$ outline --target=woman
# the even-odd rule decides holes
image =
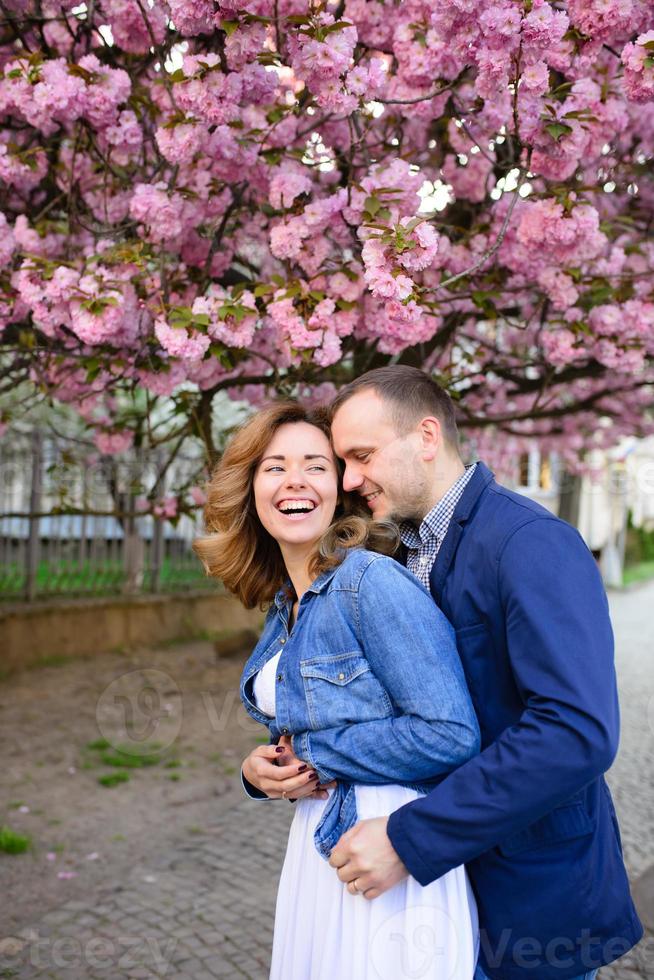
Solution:
[[[240,695],[249,714],[268,727],[273,745],[257,747],[243,763],[244,783],[251,796],[297,799],[278,895],[271,975],[274,980],[360,980],[414,976],[444,980],[472,980],[477,942],[476,906],[463,867],[422,888],[412,877],[372,901],[364,901],[344,886],[326,860],[341,835],[359,819],[386,815],[430,788],[443,775],[479,751],[479,732],[450,626],[419,581],[383,552],[397,547],[397,529],[358,517],[355,502],[340,490],[338,465],[330,445],[328,419],[292,403],[281,403],[258,413],[232,439],[209,485],[206,521],[210,535],[194,545],[209,574],[216,576],[249,608],[270,604],[261,639],[244,667]],[[287,758],[294,765],[275,768],[270,762]]]

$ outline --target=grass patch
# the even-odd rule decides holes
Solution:
[[[111,773],[98,777],[98,783],[105,787],[113,787],[122,783],[129,781],[130,777],[128,773],[120,771],[118,772]]]
[[[4,825],[0,827],[0,851],[4,853],[13,855],[23,853],[31,847],[31,839],[24,835],[17,833],[7,826]]]
[[[38,597],[69,596],[96,596],[121,594],[126,580],[124,561],[107,559],[98,564],[62,559],[52,561],[40,560],[36,573],[36,591]],[[193,555],[181,559],[165,556],[160,570],[159,592],[176,592],[182,590],[220,591],[213,580],[205,575],[201,565]],[[0,599],[16,599],[24,596],[25,584],[24,568],[15,561],[4,565],[0,574]],[[146,574],[143,591],[147,593],[149,578]]]
[[[100,758],[105,765],[122,768],[131,768],[129,769],[142,768],[156,765],[160,762],[160,758],[156,755],[143,753],[138,754],[117,749],[102,752]]]
[[[14,801],[10,801],[7,805],[8,809],[18,809],[22,806],[26,805],[26,802],[22,800],[16,800]]]
[[[167,777],[168,780],[176,782],[181,781],[182,777],[180,773],[174,772],[175,773],[170,773]]]
[[[174,768],[178,768],[182,766],[182,762],[178,759],[170,759],[164,763],[164,768],[170,769]]]
[[[152,742],[137,746],[132,743],[124,743],[113,746],[106,738],[100,738],[86,744],[85,749],[100,753],[98,761],[113,767],[124,768],[141,768],[156,765],[161,761],[161,742]],[[89,768],[92,764],[88,760],[84,767]]]
[[[645,581],[654,578],[654,560],[650,560],[641,562],[637,564],[626,567],[623,574],[623,585],[628,585]]]
[[[85,747],[90,750],[103,750],[111,748],[111,743],[107,739],[103,738],[99,738],[87,743]]]
[[[158,765],[161,761],[161,744],[157,742],[152,742],[136,747],[133,743],[121,744],[114,746],[105,738],[100,738],[87,743],[85,748],[99,754],[93,759],[88,759],[84,761],[82,768],[87,769],[92,768],[101,763],[118,771],[112,772],[99,777],[97,781],[101,786],[112,787],[129,780],[129,774],[123,770],[143,768]]]

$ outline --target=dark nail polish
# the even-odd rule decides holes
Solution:
[[[275,750],[278,753],[283,753],[284,751],[284,747],[282,746],[277,746]]]
[[[312,773],[308,778],[308,780],[316,780],[319,778],[317,773]]]
[[[298,773],[300,773],[305,771],[309,768],[308,767],[307,765],[303,765],[298,768]]]

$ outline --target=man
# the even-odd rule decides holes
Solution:
[[[643,932],[631,900],[613,804],[602,774],[610,767],[617,749],[619,723],[611,631],[605,594],[593,559],[576,530],[528,499],[498,486],[484,464],[462,465],[451,399],[426,374],[412,367],[397,366],[371,371],[340,391],[333,405],[332,435],[336,453],[345,462],[344,489],[362,494],[376,519],[391,518],[400,524],[407,566],[424,584],[452,623],[482,732],[482,753],[446,777],[431,793],[384,818],[359,822],[335,847],[330,861],[350,890],[372,899],[410,873],[424,885],[466,862],[479,907],[481,948],[477,979],[507,980],[594,977],[598,967],[619,957],[639,940]]]

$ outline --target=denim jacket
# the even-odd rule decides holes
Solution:
[[[328,858],[336,842],[357,820],[354,784],[401,784],[426,792],[434,786],[434,779],[460,766],[480,750],[479,729],[455,643],[452,627],[418,579],[391,558],[361,549],[352,549],[337,568],[320,574],[300,599],[296,622],[289,633],[288,624],[292,602],[281,589],[269,610],[260,639],[242,671],[240,694],[249,715],[268,727],[273,743],[282,735],[291,735],[294,754],[315,769],[322,782],[337,780],[337,789],[331,794],[315,832],[314,842],[320,854]],[[254,675],[281,650],[276,679],[276,717],[272,719],[257,709],[252,692]]]

